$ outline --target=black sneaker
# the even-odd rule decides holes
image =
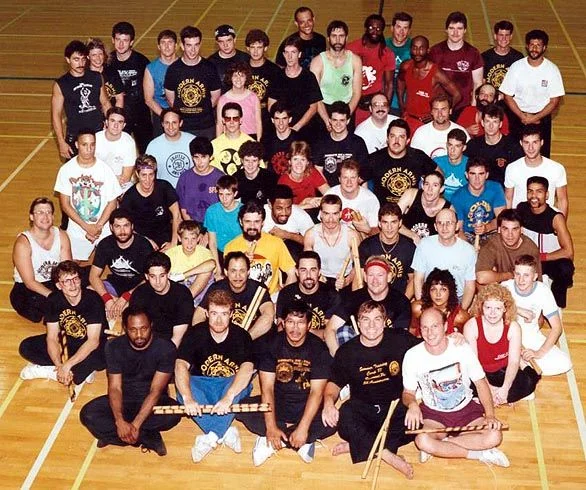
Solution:
[[[161,456],[165,456],[167,454],[167,450],[163,440],[159,432],[153,432],[148,434],[143,435],[141,443],[141,448],[143,452],[150,452],[150,450],[154,451],[157,455]]]

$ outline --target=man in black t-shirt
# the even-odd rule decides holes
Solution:
[[[102,301],[96,292],[81,287],[80,268],[76,262],[67,260],[60,263],[53,269],[52,279],[58,290],[52,293],[48,298],[47,311],[44,318],[48,333],[27,338],[22,341],[19,348],[20,355],[31,363],[21,370],[20,377],[25,380],[43,378],[55,380],[66,386],[72,383],[79,385],[89,377],[88,382],[93,382],[92,372],[101,370],[105,368],[104,352],[104,337],[101,333],[107,324]],[[61,336],[66,336],[68,359],[61,359],[62,347]]]
[[[421,178],[434,170],[438,169],[437,165],[422,151],[409,147],[411,131],[406,121],[402,119],[395,119],[389,125],[387,131],[387,147],[372,153],[369,159],[369,165],[364,170],[363,180],[373,180],[373,191],[382,205],[386,202],[397,202],[405,191],[410,188],[418,188]]]
[[[226,23],[217,27],[214,32],[214,35],[218,49],[215,53],[208,57],[209,62],[214,65],[218,74],[221,84],[221,90],[223,94],[230,88],[226,83],[224,79],[227,71],[230,66],[235,63],[243,63],[248,64],[249,60],[249,55],[235,48],[235,42],[236,32],[234,28]]]
[[[314,31],[315,18],[312,10],[308,7],[301,6],[294,12],[294,21],[297,27],[298,31],[287,37],[299,37],[301,49],[300,48],[301,56],[300,63],[302,67],[308,69],[312,59],[320,53],[326,50],[326,40],[323,35]],[[283,41],[277,51],[276,60],[276,64],[283,68],[287,65],[286,60],[284,55],[285,41]]]
[[[272,412],[240,414],[236,418],[252,432],[258,435],[253,451],[253,462],[255,466],[261,465],[277,450],[287,447],[294,448],[304,462],[309,463],[313,460],[315,446],[314,440],[327,438],[334,433],[335,429],[323,425],[321,418],[321,409],[323,401],[323,394],[330,372],[331,358],[325,345],[312,335],[308,335],[310,328],[311,308],[303,302],[295,301],[287,306],[284,312],[283,330],[270,340],[267,351],[259,362],[261,395],[245,399],[249,403],[270,403]]]
[[[297,132],[291,128],[292,112],[283,101],[277,101],[270,107],[270,120],[273,126],[265,127],[263,124],[263,132],[262,143],[264,147],[264,159],[267,164],[268,170],[279,176],[287,173],[289,169],[289,163],[288,154],[292,143],[299,140],[300,138]]]
[[[310,307],[312,314],[309,324],[310,332],[323,339],[326,325],[332,314],[339,306],[341,302],[341,298],[335,290],[319,280],[321,268],[321,257],[314,251],[303,251],[296,262],[296,273],[299,281],[283,288],[279,294],[276,307],[278,323],[281,329],[286,316],[285,312],[295,301],[302,301]]]
[[[124,86],[124,107],[127,113],[125,131],[133,135],[137,145],[139,154],[143,154],[153,135],[153,131],[149,108],[144,101],[143,80],[146,67],[150,62],[147,57],[133,49],[135,30],[132,24],[125,22],[119,22],[112,27],[112,41],[114,48],[109,60],[109,66],[117,70]]]
[[[106,364],[108,379],[108,394],[92,400],[83,407],[80,413],[80,420],[98,441],[98,449],[107,445],[140,445],[144,448],[153,450],[160,456],[164,456],[167,451],[159,431],[168,431],[180,422],[180,416],[171,414],[161,415],[152,415],[152,408],[156,405],[173,405],[177,402],[169,397],[167,387],[172,375],[176,358],[176,348],[171,342],[153,335],[151,318],[144,308],[130,307],[123,312],[122,321],[126,335],[112,340],[106,344]]]
[[[193,462],[198,463],[220,443],[229,447],[239,454],[242,450],[240,436],[236,427],[231,425],[235,415],[229,413],[231,404],[239,402],[250,394],[252,390],[251,380],[254,368],[252,346],[252,340],[247,331],[231,323],[234,301],[230,293],[226,291],[218,290],[208,293],[208,321],[195,326],[186,337],[179,350],[175,371],[175,378],[179,401],[184,404],[186,414],[192,417],[205,434],[197,436],[191,451]],[[213,404],[212,414],[201,414],[203,404]]]
[[[420,341],[404,330],[390,329],[386,328],[387,319],[384,306],[377,301],[369,300],[362,304],[358,310],[358,327],[361,334],[343,345],[335,355],[331,375],[324,394],[323,423],[331,427],[338,427],[339,436],[345,441],[335,446],[332,451],[333,456],[350,452],[353,463],[365,461],[374,442],[393,400],[400,399],[403,387],[401,374],[404,354]],[[413,440],[413,436],[406,436],[404,422],[406,408],[399,402],[390,420],[389,430],[384,445],[381,459],[411,480],[413,476],[413,467],[396,454],[399,447],[407,444]],[[338,410],[335,405],[342,387],[349,385],[351,396]]]
[[[193,300],[190,290],[185,286],[169,279],[169,272],[171,268],[170,258],[162,252],[152,252],[147,258],[144,265],[146,282],[135,289],[130,299],[129,306],[143,307],[152,318],[153,328],[156,334],[162,338],[170,339],[178,348],[193,316]]]
[[[229,291],[234,300],[234,307],[232,311],[232,323],[239,326],[241,325],[259,286],[264,289],[260,305],[252,321],[248,331],[253,339],[260,337],[269,331],[272,327],[275,315],[275,309],[265,285],[248,277],[251,262],[244,252],[229,252],[224,258],[224,272],[225,278],[212,284],[194,314],[193,319],[193,325],[206,321],[210,292],[217,290]]]
[[[135,234],[132,218],[128,212],[123,209],[115,209],[110,216],[109,223],[112,234],[100,241],[96,248],[90,272],[89,280],[92,287],[103,299],[108,320],[113,320],[119,317],[123,310],[127,305],[133,291],[144,279],[144,263],[147,257],[153,250],[152,245],[145,237]],[[106,280],[102,280],[101,275],[107,266],[110,272]]]
[[[345,343],[357,334],[351,324],[351,316],[357,317],[357,313],[361,304],[369,300],[380,302],[385,308],[386,327],[394,329],[408,329],[411,321],[411,310],[410,303],[406,296],[398,291],[389,287],[392,269],[388,261],[383,256],[374,256],[367,259],[364,267],[365,287],[350,293],[344,301],[334,312],[326,327],[324,337],[331,354],[334,356],[340,345]]]
[[[495,43],[493,47],[481,53],[484,63],[484,79],[498,90],[510,66],[515,62],[523,58],[523,54],[517,50],[511,47],[512,36],[514,28],[512,23],[506,20],[502,20],[494,24],[494,31],[493,35]]]
[[[238,182],[238,194],[243,204],[250,200],[257,200],[264,204],[266,203],[272,190],[277,182],[277,178],[275,174],[264,168],[260,167],[264,152],[263,145],[257,141],[245,141],[238,150],[241,166],[234,174]]]

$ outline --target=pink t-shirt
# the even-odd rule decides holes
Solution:
[[[228,102],[233,102],[237,103],[242,107],[243,115],[241,121],[241,131],[249,135],[256,135],[259,129],[256,123],[256,113],[258,109],[258,96],[253,92],[249,90],[249,94],[243,99],[235,99],[229,96],[228,93],[221,95],[221,96],[218,102],[219,111],[221,112],[223,106]]]

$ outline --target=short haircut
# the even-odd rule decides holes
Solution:
[[[244,252],[240,251],[232,251],[225,255],[223,260],[225,269],[228,269],[231,261],[238,260],[245,260],[247,270],[251,269],[250,268],[250,260]]]
[[[260,201],[255,199],[251,199],[243,204],[239,209],[238,216],[239,220],[242,220],[245,214],[251,214],[256,213],[260,214],[263,221],[265,220],[266,216],[266,211],[263,205]]]
[[[309,12],[312,18],[314,17],[314,13],[313,13],[312,9],[306,6],[301,6],[297,8],[294,13],[294,19],[297,20],[298,13],[299,14],[305,12]]]
[[[87,50],[89,56],[89,52],[94,49],[99,49],[103,52],[104,56],[105,57],[104,62],[106,62],[108,58],[108,55],[104,44],[102,40],[98,38],[89,38],[87,42],[86,43]]]
[[[241,160],[248,156],[256,157],[260,160],[264,157],[264,148],[261,142],[250,140],[243,143],[238,150],[238,154]]]
[[[79,40],[73,40],[67,44],[64,50],[64,57],[69,58],[76,52],[83,56],[87,56],[89,51],[85,44]]]
[[[357,172],[359,175],[360,171],[360,163],[352,158],[348,158],[348,159],[343,160],[340,165],[340,174],[342,170],[349,170]]]
[[[332,31],[338,29],[342,29],[347,37],[349,31],[348,26],[344,21],[340,20],[332,20],[328,25],[326,31],[328,37],[329,37]]]
[[[234,176],[230,175],[223,175],[216,181],[216,188],[219,192],[219,190],[229,190],[235,193],[239,192],[238,191],[238,181]]]
[[[310,163],[312,158],[310,145],[304,141],[295,141],[291,143],[291,144],[287,153],[287,159],[290,160],[293,156],[298,155],[303,155]]]
[[[431,176],[434,176],[439,179],[441,187],[442,186],[443,186],[445,182],[445,178],[443,174],[439,171],[437,170],[433,170],[425,175],[423,178],[424,183],[426,179]]]
[[[434,268],[429,274],[424,283],[422,290],[422,295],[421,299],[422,303],[422,310],[434,306],[431,296],[431,287],[434,285],[442,285],[448,288],[449,293],[447,306],[449,311],[452,313],[459,304],[457,293],[457,287],[454,277],[449,270]]]
[[[143,154],[138,156],[135,162],[135,170],[137,174],[142,170],[148,169],[152,170],[156,172],[157,170],[157,162],[155,157],[151,155],[147,154]]]
[[[511,222],[518,222],[522,227],[523,223],[520,215],[516,209],[505,209],[500,212],[497,218],[497,228],[501,226],[504,221]]]
[[[387,138],[390,133],[393,127],[397,127],[405,130],[407,139],[410,139],[411,135],[411,130],[409,125],[404,119],[398,118],[399,119],[395,119],[389,123],[387,130]]]
[[[79,265],[75,261],[71,260],[65,260],[56,265],[53,269],[51,273],[51,279],[54,284],[60,281],[61,276],[68,274],[76,274],[81,277],[81,269]]]
[[[468,172],[471,168],[476,167],[484,167],[485,171],[488,172],[490,171],[490,167],[488,163],[485,158],[479,156],[475,156],[470,158],[469,158],[466,164],[466,172]]]
[[[157,44],[159,44],[162,40],[166,38],[171,39],[176,43],[178,38],[177,39],[177,35],[173,30],[167,29],[163,29],[165,30],[160,31],[157,37]]]
[[[271,118],[274,118],[276,113],[280,113],[285,112],[290,118],[292,112],[290,107],[288,105],[284,100],[277,100],[271,107],[269,112]]]
[[[514,26],[513,25],[510,21],[506,20],[502,20],[497,22],[494,24],[494,33],[497,34],[501,30],[505,30],[510,31],[511,35],[512,34],[514,30]]]
[[[400,11],[402,12],[396,12],[393,16],[392,20],[391,21],[391,25],[394,26],[397,22],[398,21],[407,22],[409,23],[409,27],[411,27],[413,22],[413,18],[410,14]]]
[[[76,141],[79,141],[80,137],[87,135],[90,135],[94,137],[95,140],[95,138],[96,132],[92,129],[88,128],[84,128],[79,130],[77,135],[76,137]]]
[[[438,102],[448,102],[449,109],[450,108],[452,108],[452,99],[447,94],[443,93],[439,93],[431,98],[429,104],[430,109],[433,108],[433,105]]]
[[[309,323],[313,314],[312,310],[307,303],[299,300],[295,300],[290,303],[286,304],[283,311],[283,318],[286,319],[290,315],[295,317],[304,318],[309,325]]]
[[[184,220],[179,224],[178,229],[178,234],[180,235],[184,232],[195,232],[199,235],[202,231],[203,227],[201,223],[195,220]]]
[[[467,28],[467,18],[465,14],[459,11],[454,11],[449,14],[446,19],[445,24],[445,28],[447,29],[451,24],[462,23],[465,29]]]
[[[242,117],[243,113],[242,106],[239,104],[235,102],[228,102],[222,107],[221,114],[222,118],[226,117],[226,112],[229,110],[234,110],[238,111],[239,115],[239,117]]]
[[[533,40],[539,40],[543,42],[544,46],[547,46],[549,42],[549,37],[548,35],[545,31],[538,29],[534,30],[532,30],[528,32],[525,36],[525,44],[527,45]]]
[[[250,65],[246,62],[235,62],[230,64],[226,71],[224,75],[224,81],[225,85],[231,88],[232,86],[232,76],[236,73],[241,73],[245,75],[245,87],[249,85],[252,79],[252,71]]]
[[[400,221],[404,217],[401,209],[397,203],[387,202],[382,205],[379,210],[378,215],[378,219],[379,221],[385,216],[391,215],[397,217]]]
[[[519,256],[515,259],[514,264],[515,266],[519,265],[524,266],[528,266],[532,267],[536,272],[537,270],[537,259],[533,256],[528,254],[524,254],[524,255]]]
[[[270,192],[269,203],[274,204],[277,199],[281,199],[294,200],[294,194],[292,190],[289,186],[282,184],[276,184]]]
[[[108,110],[106,114],[106,119],[107,121],[110,116],[110,115],[115,114],[122,116],[126,122],[127,117],[127,113],[125,109],[123,107],[113,106],[108,109]]]
[[[487,117],[493,118],[497,118],[501,121],[505,120],[504,119],[505,113],[503,108],[497,104],[493,103],[486,106],[481,109],[482,118]]]
[[[116,219],[124,219],[128,220],[131,224],[134,224],[134,221],[130,211],[124,208],[117,208],[111,213],[108,221],[110,225],[113,225]]]
[[[245,40],[245,46],[248,47],[255,43],[262,43],[264,47],[268,47],[270,43],[269,36],[263,30],[259,29],[251,29],[247,34]]]
[[[460,142],[465,145],[466,145],[467,141],[467,134],[462,129],[458,128],[454,128],[448,132],[447,139],[447,140],[454,139]]]
[[[369,25],[372,20],[381,22],[383,26],[383,31],[386,24],[385,18],[381,15],[376,13],[374,13],[367,16],[364,21],[363,24],[364,29],[368,29]]]
[[[286,47],[291,46],[295,47],[300,53],[303,58],[303,46],[302,41],[299,35],[297,33],[291,35],[285,39],[283,46],[283,51]]]
[[[321,210],[323,205],[338,205],[342,210],[343,204],[342,206],[342,201],[340,197],[334,194],[326,194],[326,195],[322,197],[320,202],[319,209]]]
[[[234,299],[232,295],[229,291],[220,289],[216,289],[212,291],[207,295],[208,310],[211,304],[224,307],[228,306],[230,310],[234,310]]]
[[[180,34],[181,43],[185,43],[185,39],[192,38],[198,38],[202,41],[203,37],[201,30],[197,27],[188,25],[181,29]]]
[[[149,254],[146,259],[144,267],[144,271],[148,274],[148,271],[153,267],[161,267],[168,273],[171,268],[171,261],[168,255],[158,251],[154,251]]]
[[[313,250],[304,250],[299,256],[296,263],[296,267],[299,268],[301,260],[305,259],[308,260],[315,260],[319,269],[321,269],[321,258],[319,254]]]
[[[166,115],[170,113],[174,114],[178,116],[180,123],[183,119],[182,113],[177,110],[177,109],[170,107],[168,108],[163,108],[160,114],[161,125],[163,125],[163,122]]]
[[[387,313],[383,303],[376,301],[371,299],[366,301],[360,305],[357,314],[358,320],[363,314],[370,313],[371,311],[378,310],[386,320]]]
[[[131,40],[134,40],[135,36],[135,31],[134,27],[131,23],[124,21],[115,24],[112,28],[112,38],[114,38],[116,34],[129,35]]]
[[[532,176],[527,179],[527,184],[526,182],[527,187],[532,184],[538,184],[544,187],[547,192],[549,188],[549,181],[546,177],[540,176]]]
[[[336,113],[344,115],[349,119],[351,115],[350,108],[348,104],[342,101],[336,101],[331,104],[327,105],[326,106],[327,115],[331,118],[335,112]]]
[[[538,135],[540,139],[543,139],[543,135],[541,127],[539,124],[527,124],[522,127],[520,133],[520,137],[521,141],[526,136]]]
[[[203,136],[198,136],[191,140],[189,144],[190,154],[193,156],[197,154],[209,156],[211,157],[213,154],[213,145],[207,137]]]
[[[130,317],[134,317],[138,316],[143,315],[147,318],[149,324],[152,328],[152,318],[150,314],[145,306],[135,303],[130,303],[128,307],[123,310],[122,315],[122,324],[125,331],[128,326],[128,322]]]
[[[29,214],[33,214],[34,210],[37,205],[46,204],[50,206],[52,212],[56,211],[55,210],[55,207],[53,202],[47,197],[36,197],[31,203],[29,207]]]

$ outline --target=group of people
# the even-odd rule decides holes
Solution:
[[[133,49],[135,30],[127,21],[113,26],[110,56],[100,39],[70,42],[64,52],[70,70],[53,84],[52,119],[63,164],[54,182],[63,218],[61,229],[54,224],[55,205],[49,198],[35,198],[29,209],[30,227],[15,240],[12,306],[22,317],[46,324],[47,333],[24,339],[19,352],[29,363],[21,372],[22,379],[49,378],[66,385],[92,382],[96,371],[107,369],[108,393],[84,405],[80,420],[98,440],[98,445],[140,445],[163,456],[167,451],[160,433],[179,424],[179,414],[153,415],[154,405],[174,405],[167,386],[174,381],[178,400],[201,429],[190,452],[196,464],[221,443],[238,453],[243,449],[234,417],[258,437],[251,453],[256,467],[281,448],[293,448],[307,464],[314,459],[315,442],[337,432],[344,441],[333,448],[333,455],[348,453],[356,464],[367,457],[393,400],[402,399],[393,412],[381,459],[411,479],[414,468],[396,452],[414,439],[422,464],[432,456],[469,458],[506,467],[510,461],[497,447],[503,438],[494,408],[532,396],[541,375],[557,375],[572,369],[569,358],[555,345],[563,330],[561,314],[573,276],[573,242],[566,223],[569,210],[565,168],[549,158],[552,116],[565,92],[558,68],[544,57],[549,36],[539,29],[526,33],[527,58],[510,46],[514,26],[507,20],[494,25],[495,46],[482,53],[464,40],[468,20],[462,12],[452,12],[445,21],[447,39],[430,48],[427,37],[410,35],[414,18],[403,11],[393,15],[390,38],[385,39],[386,20],[376,13],[366,18],[362,37],[350,43],[346,22],[330,21],[326,38],[315,31],[312,9],[300,7],[293,14],[298,31],[282,41],[275,64],[266,58],[269,36],[258,28],[247,32],[245,53],[235,48],[236,29],[224,23],[213,32],[219,50],[206,59],[201,56],[202,32],[190,25],[180,31],[181,56],[176,56],[177,34],[163,29],[157,39],[160,56],[152,62]],[[469,425],[486,425],[474,433],[407,435],[405,430]],[[269,403],[270,412],[231,413],[232,403]],[[117,321],[125,335],[106,340]],[[258,373],[261,394],[252,395],[252,380]]]

